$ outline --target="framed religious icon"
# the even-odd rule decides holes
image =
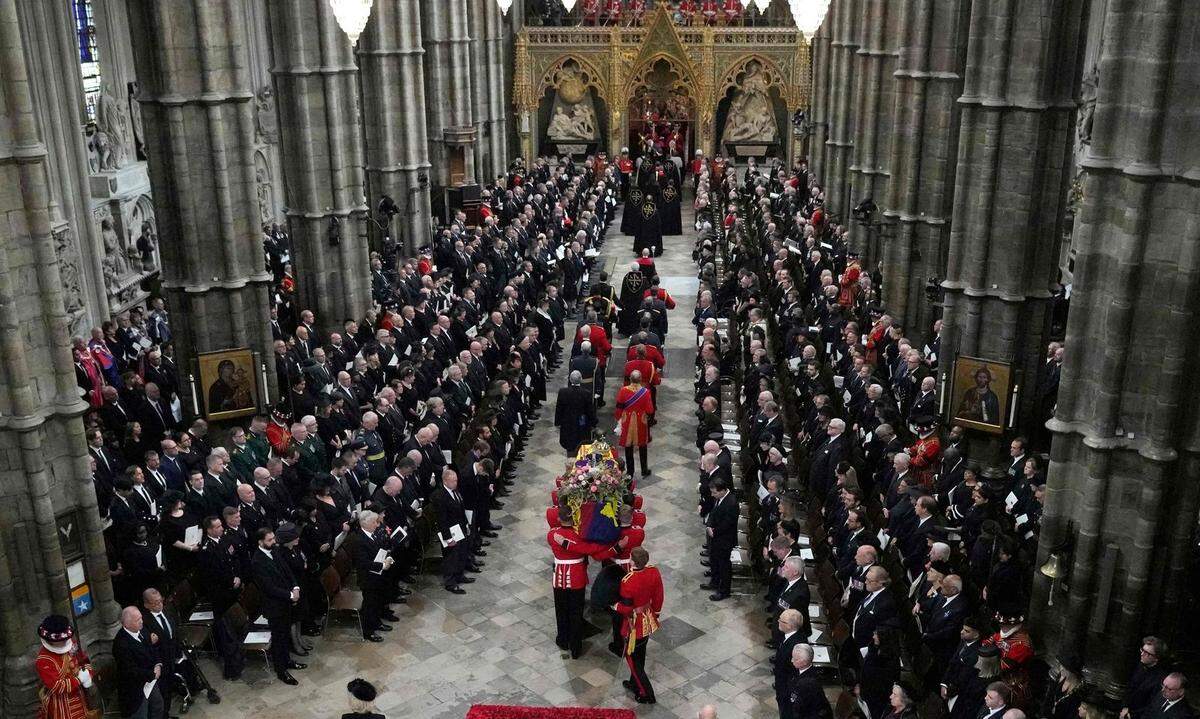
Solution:
[[[253,353],[249,348],[238,348],[199,354],[197,358],[199,373],[199,383],[204,406],[204,417],[209,420],[224,420],[254,414],[257,409],[258,386]]]
[[[950,398],[951,423],[995,434],[1003,434],[1011,398],[1012,369],[1009,363],[987,360],[980,358],[961,356],[955,361]]]

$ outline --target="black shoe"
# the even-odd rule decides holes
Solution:
[[[570,654],[572,659],[578,659],[583,653],[583,649],[577,650],[571,650]]]
[[[312,637],[321,636],[322,630],[318,627],[312,627],[301,630],[301,636]]]
[[[643,479],[650,476],[652,471],[648,470],[643,470],[641,476]]]
[[[504,508],[505,504],[499,501],[492,501],[489,508],[499,510]]]
[[[500,524],[492,523],[487,527],[488,531],[495,532],[500,530],[503,528]]]
[[[389,612],[381,615],[381,619],[390,622],[396,623],[400,621],[400,618],[392,612]]]
[[[773,650],[777,650],[777,643],[773,640],[769,640],[764,642],[764,646],[769,649]]]
[[[478,567],[472,566],[473,567],[468,567],[465,571],[468,573],[481,573],[482,570]]]
[[[465,577],[460,580],[459,584],[467,584],[474,583],[476,580],[472,577]]]
[[[636,698],[637,703],[642,704],[656,704],[656,698],[652,696],[650,697],[642,697],[640,696]]]
[[[398,595],[394,597],[389,599],[386,603],[390,605],[395,604],[407,604],[407,600],[406,596],[402,595]]]
[[[291,650],[291,654],[298,656],[305,657],[309,656],[309,651],[302,647],[300,648]]]
[[[388,624],[381,623],[376,630],[384,632],[389,632],[393,631],[393,627]]]
[[[712,601],[721,601],[726,599],[730,597],[730,594],[720,592],[716,592],[711,594],[709,598]]]
[[[496,538],[499,536],[496,532],[489,530],[482,530],[478,533],[483,537],[490,538]],[[491,544],[488,542],[483,542],[483,543],[486,546]]]
[[[412,590],[405,587],[398,587],[397,590],[399,597],[405,597],[412,594]]]
[[[450,586],[445,588],[445,590],[453,594],[461,595],[467,592],[459,586]]]
[[[377,634],[371,634],[363,637],[365,641],[375,643],[379,643],[384,641],[383,637]]]
[[[710,562],[706,560],[701,560],[699,565],[706,567],[710,567]]]
[[[701,550],[700,555],[702,557],[708,557],[710,556],[708,550]]]
[[[608,651],[616,656],[621,657],[623,656],[622,648],[617,644],[613,643],[609,643],[607,646]]]
[[[210,704],[218,704],[221,702],[221,698],[219,694],[214,690],[211,689],[207,691],[207,699]]]
[[[704,572],[704,576],[708,577],[712,577],[712,573],[711,570],[709,570]]]
[[[292,661],[288,662],[288,669],[293,670],[302,670],[307,668],[307,665],[303,663]]]
[[[290,673],[286,672],[277,675],[278,679],[285,684],[292,686],[298,685],[298,680],[293,677]]]
[[[242,671],[239,671],[235,673],[223,672],[223,679],[229,682],[238,681],[242,675]]]
[[[707,583],[700,585],[699,589],[707,591],[712,591],[716,590],[716,586],[710,583]]]

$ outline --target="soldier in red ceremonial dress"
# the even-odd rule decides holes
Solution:
[[[617,395],[615,413],[620,429],[620,445],[625,448],[626,472],[632,477],[634,473],[634,447],[638,448],[643,477],[650,474],[647,456],[647,446],[650,441],[648,419],[655,411],[650,390],[642,385],[642,376],[638,371],[630,375],[630,383],[620,389]]]
[[[1001,670],[1000,679],[1008,685],[1012,691],[1010,706],[1027,710],[1031,701],[1031,683],[1029,664],[1035,655],[1031,637],[1023,625],[1024,616],[997,616],[999,630],[984,642],[995,646],[1000,652]]]
[[[660,628],[659,617],[663,606],[664,596],[662,577],[656,567],[648,566],[649,554],[642,546],[631,551],[632,567],[621,583],[620,600],[611,608],[623,617],[621,634],[625,641],[625,658],[631,672],[631,678],[623,682],[624,686],[634,692],[638,703],[654,704],[656,700],[651,682],[645,672],[645,655],[649,636]]]
[[[75,642],[72,628],[68,619],[60,615],[49,615],[41,624],[38,631],[42,646],[35,660],[35,669],[42,683],[39,693],[40,703],[37,719],[89,719],[89,708],[86,692],[93,686],[94,671],[86,654]]]
[[[941,459],[941,447],[937,432],[937,424],[934,418],[922,418],[916,421],[919,438],[913,445],[906,450],[911,459],[910,468],[920,486],[928,490],[932,491],[935,475]]]
[[[599,561],[612,558],[616,553],[618,545],[610,547],[585,541],[574,527],[570,509],[559,506],[558,517],[559,527],[550,529],[546,537],[554,557],[553,591],[557,626],[556,643],[560,649],[571,652],[572,658],[577,658],[582,652],[582,632],[585,597],[588,582],[587,561],[589,556]]]

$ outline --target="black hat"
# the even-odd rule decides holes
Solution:
[[[51,644],[55,644],[67,641],[73,637],[73,629],[67,617],[57,614],[53,614],[46,617],[41,623],[38,630],[38,634],[41,639]]]
[[[981,635],[986,635],[990,634],[991,627],[991,623],[987,616],[983,614],[972,614],[967,615],[963,622],[964,626],[974,629]]]
[[[998,648],[993,644],[982,644],[979,648],[977,654],[978,658],[983,658],[990,659],[998,657],[1000,653]]]
[[[299,532],[294,524],[289,522],[285,522],[278,527],[275,532],[277,543],[285,545],[299,538]]]
[[[1083,663],[1081,658],[1075,650],[1068,649],[1056,659],[1060,666],[1076,676],[1082,676],[1083,670]]]
[[[350,443],[346,448],[350,451],[359,451],[369,448],[366,442],[362,440],[355,440]]]
[[[1000,625],[1011,625],[1022,624],[1025,620],[1024,615],[1018,612],[1014,613],[1010,613],[996,612],[995,619]]]
[[[347,691],[356,699],[363,702],[373,702],[377,696],[377,689],[369,682],[360,678],[355,678],[348,683],[347,687]]]

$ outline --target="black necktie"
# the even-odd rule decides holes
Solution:
[[[165,615],[166,614],[158,614],[157,617],[161,623],[166,634],[168,638],[173,638],[173,633],[169,623]]]

